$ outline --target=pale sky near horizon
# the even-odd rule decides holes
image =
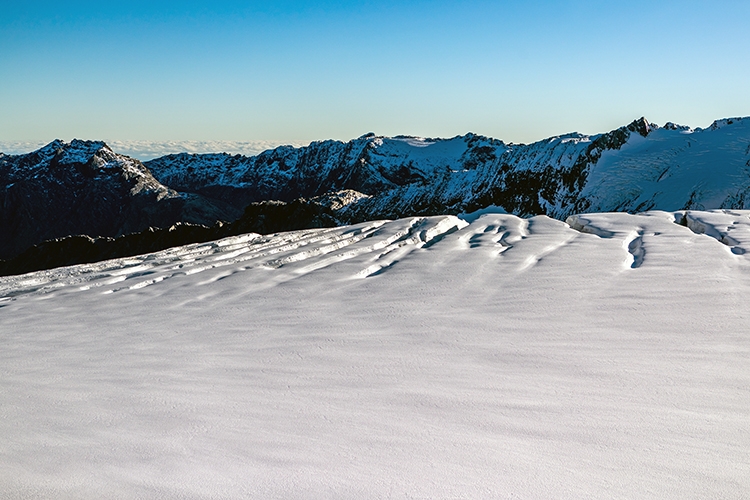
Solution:
[[[530,142],[566,132],[598,133],[608,131],[641,116],[660,124],[670,121],[703,128],[718,118],[750,115],[750,66],[745,62],[750,44],[750,2],[730,1],[593,2],[589,1],[496,2],[424,1],[339,1],[213,2],[211,7],[195,1],[47,2],[31,0],[0,8],[0,141],[47,141],[52,139],[250,141],[306,142],[331,138],[345,141],[371,131],[381,135],[453,136],[471,131],[511,142]]]

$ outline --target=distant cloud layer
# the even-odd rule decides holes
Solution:
[[[254,156],[263,151],[287,144],[294,146],[302,146],[306,144],[299,142],[285,143],[274,141],[143,141],[106,141],[112,150],[118,153],[133,157],[143,161],[170,154],[186,152],[195,154],[202,153],[220,153],[241,154],[247,156]],[[0,141],[0,152],[8,154],[24,154],[38,149],[48,143],[44,141]]]

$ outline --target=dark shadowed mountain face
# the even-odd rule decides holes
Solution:
[[[225,218],[228,212],[193,195],[183,195],[159,183],[139,161],[114,153],[102,142],[73,140],[70,144],[56,141],[33,153],[15,156],[0,155],[0,258],[9,258],[44,240],[77,234],[100,236],[115,236],[144,230],[150,226],[168,227],[177,221],[213,224],[218,218]],[[233,215],[238,212],[233,209],[229,212]]]
[[[543,214],[560,219],[581,212],[750,208],[750,118],[721,119],[703,131],[669,123],[662,128],[641,119],[608,133],[590,136],[573,133],[527,145],[511,144],[472,134],[446,139],[429,139],[400,136],[389,138],[369,134],[348,142],[322,141],[300,148],[285,146],[251,157],[224,154],[170,155],[143,163],[115,153],[102,142],[56,141],[31,154],[14,156],[0,154],[0,258],[9,259],[46,240],[74,235],[113,238],[122,248],[93,252],[92,256],[128,252],[213,236],[209,229],[217,221],[237,221],[232,230],[267,232],[417,215],[460,214],[493,205],[520,216]],[[178,222],[208,226],[205,231],[187,226],[165,238],[143,233],[144,243],[118,237],[150,228],[169,228]],[[274,200],[289,203],[264,203],[246,211],[249,204]],[[90,244],[83,240],[66,246],[73,249]],[[64,244],[51,242],[46,249]]]
[[[274,201],[250,203],[240,218],[232,223],[218,222],[211,227],[179,222],[166,228],[149,227],[145,230],[116,237],[92,237],[84,235],[75,235],[45,241],[28,249],[11,259],[0,262],[0,276],[19,274],[39,270],[156,252],[173,247],[215,240],[229,236],[251,233],[260,233],[264,234],[310,228],[334,227],[340,224],[330,209],[316,202],[299,199],[289,203]]]

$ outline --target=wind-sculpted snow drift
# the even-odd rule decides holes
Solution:
[[[466,216],[419,217],[267,235],[247,234],[140,256],[0,278],[0,409],[0,491],[9,498],[476,498],[744,498],[750,490],[750,406],[750,314],[746,305],[750,282],[750,211],[614,213],[576,215],[564,222],[543,216],[521,218],[489,209]]]
[[[364,136],[348,142],[325,141],[298,148],[283,146],[252,157],[224,154],[170,155],[143,163],[115,153],[102,142],[54,142],[36,152],[20,156],[0,155],[0,259],[11,259],[44,240],[80,234],[96,237],[117,237],[154,227],[167,228],[178,222],[211,226],[218,220],[233,221],[242,216],[249,203],[276,200],[320,206],[331,212],[325,219],[345,224],[404,217],[467,213],[491,205],[520,216],[544,214],[561,220],[584,211],[626,211],[734,208],[750,208],[750,118],[719,120],[706,129],[692,129],[669,123],[662,128],[641,119],[611,132],[592,136],[574,133],[527,145],[512,144],[472,134],[448,139]],[[74,244],[59,242],[31,251],[31,255],[56,256]],[[280,225],[268,227],[269,232],[314,227],[274,218]],[[62,263],[75,261],[62,254]]]

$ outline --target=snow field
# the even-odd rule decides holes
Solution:
[[[565,223],[541,216],[528,219],[487,211],[475,218],[434,217],[372,222],[348,227],[230,238],[136,257],[0,279],[0,492],[9,498],[477,498],[745,498],[750,492],[750,326],[748,310],[750,211],[616,213],[573,216]]]

